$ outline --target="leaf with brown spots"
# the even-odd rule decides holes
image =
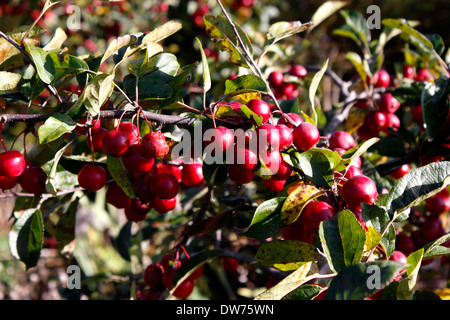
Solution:
[[[315,186],[306,184],[302,181],[298,181],[300,182],[295,183],[288,187],[288,196],[283,204],[281,211],[281,219],[284,224],[288,225],[292,223],[297,220],[300,215],[302,210],[305,205],[315,198],[323,194],[323,191],[316,188]]]

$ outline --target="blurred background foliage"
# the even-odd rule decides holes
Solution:
[[[22,264],[11,257],[7,243],[7,235],[10,229],[9,217],[16,203],[13,198],[0,198],[0,299],[118,299],[130,297],[129,279],[123,276],[134,271],[133,261],[127,260],[126,254],[120,254],[120,241],[128,239],[124,233],[133,231],[122,214],[106,203],[102,191],[80,199],[77,213],[76,228],[77,244],[69,258],[59,254],[50,234],[46,235],[42,257],[37,267],[26,272]],[[227,62],[227,56],[219,53],[201,26],[201,16],[205,14],[218,15],[222,13],[214,0],[201,0],[197,1],[177,0],[156,1],[152,0],[138,0],[113,3],[99,1],[76,0],[55,6],[46,13],[38,25],[48,31],[41,37],[43,45],[49,41],[57,27],[61,27],[68,35],[65,45],[70,53],[76,55],[101,55],[111,40],[121,35],[140,32],[146,33],[167,21],[175,19],[182,22],[184,28],[164,41],[165,51],[176,55],[181,67],[201,60],[195,37],[201,38],[210,62],[211,74],[217,85],[213,94],[219,96],[225,79],[239,72],[237,67]],[[331,34],[333,30],[343,25],[343,17],[336,13],[323,22],[306,39],[305,32],[283,41],[289,59],[278,61],[280,69],[292,59],[301,64],[322,64],[328,57],[333,63],[331,68],[339,74],[351,69],[344,56],[347,51],[357,50],[351,41]],[[270,24],[279,21],[309,21],[316,10],[324,2],[317,0],[256,0],[252,7],[236,6],[237,0],[223,0],[234,20],[238,22],[256,43],[266,33]],[[450,31],[448,27],[450,8],[448,0],[402,0],[394,1],[384,0],[380,1],[352,1],[344,8],[357,10],[367,17],[366,9],[370,5],[378,5],[381,10],[381,18],[401,18],[420,21],[419,31],[425,34],[439,33],[446,44],[450,43]],[[236,294],[230,287],[240,287],[239,297],[252,296],[268,279],[258,280],[257,270],[241,268],[234,274],[226,273],[216,261],[205,268],[205,277],[200,280],[190,299],[235,298]],[[159,234],[151,241],[143,241],[143,260],[140,265],[145,265],[161,257],[173,244],[174,239],[168,228],[178,228],[188,217],[167,215],[163,217],[151,217],[152,226],[143,237],[147,240],[150,234]],[[7,32],[24,25],[30,25],[39,16],[44,1],[0,1],[0,30]],[[66,267],[74,262],[74,258],[83,271],[83,288],[81,292],[64,289],[67,276]],[[405,60],[402,51],[405,43],[397,38],[388,43],[385,53],[385,69],[394,68],[394,63]],[[79,30],[70,30],[66,25],[72,11],[80,15],[81,26]],[[48,215],[64,209],[56,206],[48,209]],[[3,136],[9,142],[15,137],[13,131],[10,136]],[[217,292],[211,292],[207,289],[216,284]],[[377,38],[377,30],[373,30],[373,37]],[[52,225],[45,228],[51,233]],[[431,282],[435,275],[430,271]]]

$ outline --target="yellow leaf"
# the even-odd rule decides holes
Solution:
[[[344,130],[350,133],[351,134],[354,132],[363,124],[366,113],[366,112],[367,111],[356,108],[352,108],[350,111],[348,116],[344,124]]]
[[[294,222],[299,217],[304,206],[315,198],[323,194],[323,192],[315,187],[316,186],[304,184],[303,180],[288,187],[287,192],[288,196],[283,204],[281,211],[280,217],[284,224],[288,225]]]

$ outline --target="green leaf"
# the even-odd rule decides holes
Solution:
[[[46,144],[53,141],[57,139],[66,133],[71,133],[75,129],[76,125],[75,121],[72,120],[72,118],[64,114],[55,114],[47,119],[44,124],[39,127],[38,131],[39,143],[42,144]]]
[[[90,113],[94,117],[98,115],[102,106],[101,102],[106,102],[104,100],[112,85],[111,75],[105,74],[99,74],[89,81],[79,99],[76,104],[80,104],[84,102],[85,106]],[[100,97],[100,92],[102,89],[102,94]],[[103,86],[103,81],[105,83]]]
[[[422,104],[422,91],[424,90],[425,84],[424,82],[410,82],[403,84],[399,87],[391,89],[391,93],[403,106],[414,106]]]
[[[312,24],[303,24],[299,21],[280,21],[271,25],[268,30],[267,39],[272,43],[278,42],[278,41],[296,34],[304,31]]]
[[[384,249],[388,257],[390,257],[395,249],[395,245],[396,235],[395,227],[390,223],[391,219],[386,209],[382,207],[375,205],[370,205],[363,202],[361,208],[361,213],[364,221],[368,228],[373,227],[379,234],[383,234],[384,230],[388,227],[388,230],[383,236],[380,241],[380,243]]]
[[[56,187],[55,189],[54,183],[55,177],[59,163],[59,161],[66,149],[68,145],[66,145],[57,152],[56,153],[49,173],[46,180],[45,187],[46,191],[50,193],[55,196],[57,192]]]
[[[397,298],[400,300],[411,300],[413,296],[414,292],[414,288],[416,284],[423,257],[424,249],[422,248],[410,254],[407,258],[407,265],[406,269],[407,273],[407,277],[401,281],[399,283],[397,290]]]
[[[393,278],[399,270],[405,267],[405,265],[394,261],[374,261],[376,262],[360,263],[354,264],[342,270],[337,276],[333,278],[326,293],[325,298],[327,300],[362,300],[371,296],[372,294],[386,286]]]
[[[182,24],[178,21],[172,20],[166,22],[153,30],[146,35],[144,37],[142,41],[142,46],[146,46],[152,43],[155,43],[160,41],[170,36],[175,33],[182,28]]]
[[[431,83],[427,83],[423,91],[422,92],[421,101],[424,123],[428,139],[432,140],[440,134],[441,130],[445,123],[449,112],[449,107],[450,103],[448,97],[450,93],[450,78],[443,76],[437,80],[435,84]]]
[[[439,238],[432,241],[424,246],[424,259],[428,259],[430,258],[444,255],[449,254],[450,250],[450,248],[445,247],[440,245],[444,243],[449,240],[450,240],[450,233],[449,233],[445,235],[440,237]]]
[[[337,214],[338,222],[344,254],[344,261],[346,266],[356,263],[360,262],[362,257],[366,240],[366,234],[364,229],[361,224],[356,218],[354,214],[349,210],[343,210]]]
[[[17,259],[25,263],[27,270],[37,265],[40,255],[43,242],[43,233],[44,229],[42,216],[40,211],[34,208],[32,209],[25,210],[15,222],[9,234],[9,244],[12,255]]]
[[[340,13],[345,19],[345,25],[340,28],[333,31],[333,34],[342,36],[347,37],[355,41],[359,46],[363,48],[367,48],[371,40],[371,36],[370,31],[367,27],[366,19],[364,17],[360,12],[356,11],[345,10],[341,10]]]
[[[317,116],[315,112],[315,96],[321,80],[326,71],[328,67],[328,60],[329,62],[328,58],[327,60],[323,65],[321,69],[315,74],[311,82],[309,89],[309,97],[311,108],[313,112],[314,116],[313,120],[315,125],[317,125]]]
[[[276,240],[264,243],[259,248],[255,256],[253,262],[267,267],[273,267],[283,271],[291,271],[296,270],[301,266],[310,261],[317,262],[321,256],[316,252],[314,246],[308,243],[294,240]]]
[[[411,170],[410,172],[398,180],[396,182],[388,194],[385,205],[391,217],[397,217],[404,211],[418,204],[424,200],[434,195],[450,184],[450,162],[446,161],[434,162],[422,167]]]
[[[319,227],[319,236],[328,261],[332,270],[339,272],[349,265],[360,262],[363,254],[366,237],[365,231],[352,212],[348,210],[343,210],[334,217],[322,222]]]
[[[204,94],[211,89],[211,78],[207,58],[200,40],[197,37],[196,39],[200,48],[202,62],[202,66],[203,86],[203,90]]]
[[[346,55],[346,59],[350,61],[359,75],[361,79],[363,84],[365,85],[367,80],[367,76],[371,73],[366,68],[363,61],[360,56],[355,52],[348,52]]]
[[[425,36],[411,26],[409,24],[405,19],[382,19],[382,24],[392,28],[394,28],[398,29],[407,35],[411,36],[419,41],[428,48],[432,50],[433,49],[433,45],[431,41]]]
[[[293,291],[305,283],[311,280],[318,274],[317,265],[310,262],[308,262],[290,274],[273,287],[261,293],[255,297],[255,300],[279,300]]]
[[[319,8],[315,11],[311,19],[312,23],[312,26],[307,30],[310,31],[318,25],[343,7],[350,3],[350,1],[325,1],[325,2],[321,4]]]
[[[251,222],[249,226],[250,227],[253,225],[258,223],[264,220],[272,214],[275,210],[280,209],[286,198],[284,197],[277,197],[279,198],[274,198],[265,201],[259,205],[254,214]]]
[[[29,45],[26,41],[24,44],[26,50],[35,64],[37,73],[38,73],[39,77],[43,82],[47,84],[51,84],[55,78],[56,72],[54,62],[49,53],[41,48]]]
[[[230,61],[234,63],[248,68],[247,60],[246,56],[242,56],[239,42],[232,26],[225,16],[214,16],[208,15],[203,17],[205,29],[211,37],[217,41],[220,49],[230,53]],[[253,54],[253,47],[249,38],[239,25],[235,23],[234,24],[239,35],[243,42],[244,46],[251,56]]]
[[[114,180],[122,189],[126,195],[132,199],[136,198],[135,197],[134,190],[132,182],[130,178],[130,173],[124,167],[122,163],[121,159],[113,156],[107,156],[107,167],[108,171],[111,175]]]
[[[22,77],[20,74],[4,71],[0,71],[0,92],[5,91],[10,91],[14,89],[19,83]]]
[[[254,92],[258,92],[263,94],[267,94],[267,87],[264,81],[259,77],[255,75],[241,75],[232,80],[225,80],[225,95],[226,95],[225,99],[238,95],[246,93]]]
[[[139,78],[138,83],[138,96],[139,100],[163,100],[171,98],[173,94],[173,89],[165,82],[167,81],[160,78],[156,78],[150,75]],[[132,76],[132,77],[127,76],[124,81],[124,86],[126,89],[126,93],[130,99],[135,99],[136,95],[136,77]]]
[[[319,150],[313,149],[300,153],[298,152],[290,152],[291,161],[294,167],[295,168],[301,170],[306,178],[313,182],[316,186],[328,188],[332,184],[334,179],[333,174],[334,160],[330,158],[328,153],[322,152]]]
[[[317,296],[319,295],[320,291],[324,290],[322,289],[324,288],[319,285],[311,284],[304,284],[297,288],[287,295],[282,298],[281,300],[311,300]]]
[[[127,34],[119,37],[111,41],[106,50],[100,62],[101,65],[104,62],[111,56],[120,49],[133,44],[137,41],[137,37],[136,36]]]
[[[280,218],[280,211],[285,198],[279,197],[281,198],[274,198],[266,201],[259,205],[254,215],[250,225],[244,234],[249,237],[252,237],[261,240],[263,240],[278,234],[285,225]]]

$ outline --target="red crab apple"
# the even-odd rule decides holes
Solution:
[[[430,81],[432,77],[432,76],[429,70],[425,68],[420,68],[417,72],[415,77],[414,80],[419,81],[425,81],[423,82]]]
[[[263,124],[267,123],[269,119],[271,114],[271,110],[270,107],[268,103],[260,99],[253,99],[249,101],[248,101],[246,105],[248,108],[256,114],[262,117],[262,124]]]
[[[0,176],[4,176],[10,178],[18,177],[22,174],[25,169],[26,165],[25,159],[21,153],[12,149],[11,151],[6,151],[0,154]]]
[[[241,170],[246,171],[250,171],[256,168],[256,167],[258,163],[258,155],[252,149],[244,147],[237,147],[235,148],[234,159],[234,165],[240,168]]]
[[[271,85],[275,87],[279,87],[283,82],[284,77],[282,72],[280,71],[274,71],[270,73],[268,77],[268,80]]]
[[[302,122],[299,126],[295,127],[293,131],[293,143],[296,148],[302,151],[306,151],[310,149],[317,144],[318,140],[319,142],[320,135],[319,131],[316,126],[308,122]]]
[[[152,205],[155,210],[159,213],[165,213],[174,209],[175,209],[177,201],[175,196],[174,198],[169,199],[165,199],[159,198],[152,200]]]
[[[118,126],[118,130],[126,133],[128,137],[130,144],[131,145],[135,144],[139,142],[139,131],[136,125],[130,122],[121,122]]]
[[[11,178],[3,176],[0,176],[0,189],[5,190],[9,190],[13,188],[17,185],[18,181],[18,178],[16,177]]]
[[[161,158],[166,156],[170,150],[170,148],[166,141],[164,134],[160,131],[155,131],[144,135],[141,142],[142,148],[142,152],[145,157],[152,158],[161,157]]]
[[[292,145],[293,141],[293,135],[292,131],[287,125],[281,124],[277,124],[275,127],[278,129],[279,133],[279,149],[282,150],[289,148]]]
[[[408,255],[416,250],[416,246],[414,241],[411,236],[408,235],[402,232],[397,235],[395,245],[395,249],[400,251],[404,253],[404,254],[408,256]]]
[[[151,180],[150,186],[150,190],[155,198],[165,199],[169,199],[173,198],[177,195],[179,190],[179,186],[178,179],[173,175],[169,173],[161,173],[154,176]]]
[[[274,192],[280,192],[284,188],[286,181],[286,180],[279,179],[275,176],[272,176],[268,179],[261,179],[262,184],[268,188],[270,190]]]
[[[151,210],[151,206],[150,206],[146,204],[142,204],[138,198],[132,200],[131,204],[126,207],[125,208],[124,212],[126,217],[128,221],[135,222],[137,222],[145,220],[147,213]]]
[[[364,122],[367,126],[374,130],[379,130],[383,129],[386,123],[386,117],[385,113],[382,112],[377,110],[374,110],[370,112],[365,116]]]
[[[189,279],[184,280],[181,284],[180,283],[174,291],[173,294],[174,298],[175,297],[182,300],[186,299],[192,294],[194,287],[194,281],[188,278]]]
[[[256,128],[255,133],[256,131],[256,136],[258,140],[259,152],[263,149],[268,150],[270,146],[270,150],[280,150],[280,133],[278,129],[274,125],[268,124],[264,124]]]
[[[102,141],[102,147],[105,154],[110,155],[117,157],[122,157],[128,150],[130,145],[130,141],[126,132],[116,129],[109,131],[103,136]]]
[[[87,164],[82,167],[78,174],[78,182],[81,188],[92,190],[95,191],[99,190],[105,186],[107,179],[107,175],[106,170],[102,167],[97,165],[91,164]]]
[[[203,167],[201,163],[188,163],[183,165],[183,167],[181,171],[181,176],[182,184],[186,186],[187,187],[195,187],[199,186],[203,184],[205,180],[204,181],[203,171]]]
[[[382,87],[388,87],[390,83],[390,77],[389,73],[385,70],[380,70],[374,73],[373,80],[374,86],[375,88]]]
[[[402,66],[402,73],[403,77],[409,79],[413,79],[415,74],[415,72],[414,68],[410,65],[405,64],[405,65]]]
[[[345,150],[352,148],[356,145],[356,143],[352,135],[349,133],[345,131],[336,131],[330,136],[329,141],[329,147],[332,151],[333,150],[337,148],[341,148]]]
[[[142,148],[141,144],[134,144],[129,147],[127,152],[122,156],[122,162],[124,166],[128,171],[136,173],[143,173],[147,172],[151,170],[154,164],[154,158],[148,158],[143,155]]]
[[[304,79],[307,75],[307,69],[302,65],[294,64],[292,65],[291,65],[289,70],[288,73],[301,79]]]
[[[390,92],[387,92],[382,95],[378,101],[378,107],[381,112],[388,113],[394,113],[397,111],[401,104]]]
[[[90,149],[91,148],[97,152],[103,152],[102,142],[103,140],[104,135],[109,132],[106,128],[104,128],[100,127],[100,128],[91,130],[91,134],[86,136],[86,141]]]
[[[26,168],[23,172],[19,177],[19,183],[22,188],[24,192],[35,194],[33,195],[38,195],[42,194],[45,190],[45,186],[47,178],[47,174],[41,167],[37,166],[31,166]]]
[[[283,124],[287,126],[291,129],[299,125],[303,122],[303,120],[299,114],[293,113],[286,113],[284,114],[295,123],[295,126],[284,116],[280,117],[277,122],[277,124]]]
[[[410,165],[408,164],[403,164],[403,165],[394,171],[390,173],[390,176],[394,178],[395,179],[399,179],[408,173],[409,173],[410,169]]]
[[[250,170],[246,170],[242,169],[239,165],[234,164],[230,164],[228,168],[228,173],[230,180],[231,180],[236,183],[236,184],[241,185],[249,183],[253,180],[255,176],[254,172]]]
[[[372,204],[377,200],[378,194],[376,186],[374,182],[368,177],[364,175],[356,175],[351,178],[345,182],[342,188],[342,194],[344,199],[349,206],[356,207],[360,207],[361,202]]]
[[[336,211],[331,205],[326,202],[322,201],[311,201],[304,207],[301,213],[303,224],[305,228],[315,230],[319,229],[320,222],[327,220],[331,218],[336,215]]]
[[[228,149],[233,146],[234,142],[234,135],[232,131],[226,127],[222,126],[217,127],[212,129],[207,133],[211,133],[210,140],[204,141],[205,147],[209,145],[214,142],[215,149],[214,147],[211,153],[214,157],[215,152],[224,153]]]

